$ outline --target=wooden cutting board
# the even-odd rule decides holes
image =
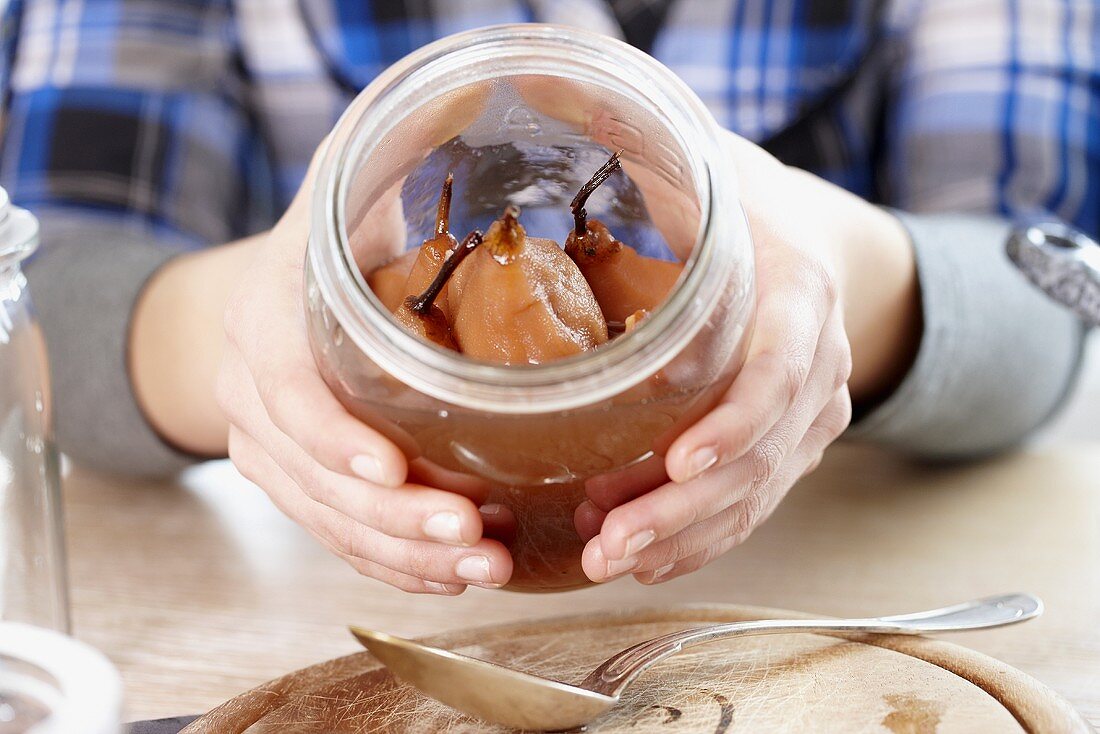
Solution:
[[[936,734],[1008,732],[1063,733],[1092,731],[1082,718],[1057,694],[1023,673],[987,656],[938,640],[896,636],[868,636],[846,639],[812,633],[731,640],[698,647],[659,664],[631,686],[619,707],[587,728],[589,732],[638,734],[774,732],[885,732],[889,734]],[[328,661],[284,676],[223,704],[184,729],[184,734],[407,732],[504,732],[502,728],[484,725],[427,698],[396,680],[366,652]],[[721,622],[807,615],[764,608],[703,605],[556,618],[447,633],[424,638],[430,644],[574,683],[611,654],[638,641],[680,629]]]

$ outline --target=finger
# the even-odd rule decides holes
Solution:
[[[387,438],[349,414],[336,399],[317,373],[313,363],[299,364],[296,357],[275,357],[250,361],[239,350],[231,349],[226,352],[218,384],[219,402],[230,421],[257,436],[263,423],[269,422],[320,464],[334,472],[358,477],[381,486],[398,487],[406,481],[407,463],[404,454]]]
[[[639,572],[634,574],[635,578],[642,584],[649,585],[666,582],[683,575],[697,571],[722,556],[748,539],[752,532],[741,535],[733,536],[725,539],[701,552],[650,571]]]
[[[770,455],[754,453],[687,483],[668,483],[637,499],[614,509],[606,515],[600,528],[601,557],[616,561],[631,558],[651,546],[673,537],[684,530],[720,513],[746,498],[749,493],[760,488],[754,484],[754,477],[759,473],[755,466],[762,461],[771,461]]]
[[[482,520],[476,504],[466,497],[447,491],[418,485],[406,484],[398,488],[390,488],[335,473],[321,466],[272,426],[260,428],[259,440],[244,432],[238,439],[246,450],[266,452],[309,498],[387,536],[415,540],[426,540],[461,546],[473,546],[482,537]]]
[[[258,392],[271,422],[308,454],[332,471],[353,475],[380,485],[396,487],[404,483],[407,475],[406,458],[396,446],[381,434],[350,415],[336,399],[312,367],[298,367],[288,364],[274,364],[256,374]]]
[[[245,436],[238,428],[231,428],[229,435],[229,451],[234,463],[245,477],[265,491],[278,509],[305,529],[332,553],[344,559],[362,574],[409,592],[454,595],[461,593],[466,589],[464,584],[444,584],[401,573],[362,558],[356,558],[342,552],[331,543],[320,529],[321,523],[314,509],[288,478],[262,450],[257,450],[254,444],[244,440]]]
[[[766,488],[752,494],[720,513],[693,525],[674,535],[650,546],[636,554],[620,560],[607,559],[603,554],[599,536],[589,541],[582,555],[582,566],[590,579],[597,582],[605,582],[626,574],[653,571],[695,555],[727,538],[737,537],[746,538],[771,510],[772,500]]]
[[[668,482],[662,457],[654,455],[647,459],[621,470],[592,477],[585,481],[585,492],[591,502],[598,508],[605,512],[636,498]]]
[[[590,541],[584,552],[584,568],[593,580],[607,580],[628,573],[655,571],[680,562],[714,547],[720,547],[726,538],[738,538],[741,543],[771,515],[798,477],[802,476],[824,447],[833,442],[846,426],[851,414],[850,400],[845,389],[831,401],[806,432],[802,442],[791,452],[781,469],[768,485],[755,489],[742,499],[718,514],[694,524],[626,559],[609,561],[603,554],[597,538]]]
[[[462,495],[479,504],[484,503],[491,491],[491,486],[483,479],[474,475],[444,468],[439,465],[422,457],[409,462],[408,481],[442,489]]]
[[[359,523],[345,515],[308,497],[253,439],[237,429],[231,429],[234,462],[245,476],[260,486],[283,512],[302,525],[338,554],[362,559],[415,578],[447,584],[470,584],[497,589],[511,577],[512,561],[505,547],[499,542],[483,539],[468,548],[391,537]]]
[[[849,389],[845,384],[832,397],[807,431],[800,446],[804,450],[815,452],[807,464],[807,469],[812,464],[816,469],[816,464],[820,462],[821,456],[825,449],[840,437],[849,426],[852,416],[853,409]]]
[[[792,450],[798,445],[824,408],[836,393],[837,357],[827,350],[827,354],[813,364],[805,389],[788,412],[749,450],[733,462],[711,470],[693,480],[682,483],[669,483],[611,510],[603,522],[600,532],[603,557],[615,560],[627,558],[654,543],[670,537],[690,526],[719,513],[771,482]],[[843,334],[838,316],[829,322],[823,332]]]
[[[832,399],[808,431],[803,441],[804,449],[810,453],[810,458],[799,476],[800,479],[815,471],[823,461],[825,451],[849,426],[852,416],[852,404],[848,387],[844,386]]]
[[[745,365],[718,406],[678,438],[669,449],[666,459],[667,474],[675,481],[685,482],[714,466],[734,461],[760,440],[792,406],[800,395],[813,367],[822,331],[836,305],[836,296],[831,277],[817,260],[789,247],[778,272],[771,274],[772,285],[760,294],[756,327]]]
[[[506,547],[511,547],[517,538],[519,529],[518,522],[512,510],[501,504],[491,503],[478,508],[482,518],[483,530],[483,537],[498,541]]]
[[[599,535],[604,519],[608,515],[590,500],[586,500],[577,507],[574,514],[574,524],[578,534],[585,543]]]
[[[365,526],[359,525],[345,516],[332,514],[323,530],[327,539],[343,553],[375,562],[395,571],[440,583],[474,585],[486,588],[501,588],[509,579],[512,572],[512,560],[505,546],[497,541],[484,538],[468,548],[463,548],[435,543],[392,538]]]
[[[464,592],[468,586],[464,584],[450,584],[427,580],[394,571],[377,563],[345,554],[330,548],[336,555],[340,557],[362,575],[372,578],[404,591],[412,593],[423,593],[450,596],[456,596]]]

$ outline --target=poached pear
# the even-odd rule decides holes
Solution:
[[[457,272],[451,286],[452,331],[461,352],[474,358],[509,364],[538,364],[596,348],[608,340],[607,324],[588,283],[572,260],[552,240],[528,237],[519,219],[520,210],[510,205],[486,232],[484,243]]]
[[[620,170],[620,151],[611,157],[580,190],[571,203],[574,225],[566,240],[565,251],[576,264],[588,282],[608,322],[623,323],[637,311],[652,312],[664,301],[682,272],[682,264],[641,255],[631,247],[618,240],[601,221],[588,218],[585,206],[590,195],[615,172]]]

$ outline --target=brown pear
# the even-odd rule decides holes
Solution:
[[[591,289],[573,261],[551,240],[527,237],[525,229],[519,222],[519,208],[509,205],[501,218],[494,222],[486,233],[483,246],[472,254],[450,284],[450,298],[453,334],[461,352],[473,358],[508,364],[538,364],[596,348],[608,340],[607,325]]]
[[[418,256],[410,271],[406,288],[409,295],[422,293],[429,286],[439,273],[444,262],[459,243],[449,230],[449,220],[453,183],[453,174],[448,174],[442,187],[437,210],[436,226],[434,236],[426,240],[419,249]],[[445,283],[434,302],[447,314],[447,287]]]
[[[406,287],[410,273],[419,256],[419,250],[414,250],[405,253],[372,271],[367,278],[368,284],[372,290],[389,312],[394,313],[408,295]]]
[[[420,294],[429,286],[440,271],[444,261],[459,243],[449,230],[449,218],[453,185],[453,174],[448,174],[442,187],[438,204],[435,232],[433,236],[422,243],[418,250],[407,253],[374,270],[368,278],[368,284],[383,303],[394,314],[406,298]],[[444,313],[448,313],[446,286],[434,301]]]
[[[590,195],[615,172],[620,169],[620,151],[612,156],[581,189],[570,205],[574,218],[574,228],[567,237],[565,251],[576,264],[588,282],[609,324],[624,324],[629,317],[639,311],[652,312],[663,302],[677,281],[682,271],[682,264],[639,255],[634,249],[618,240],[601,221],[588,219],[585,206]]]
[[[454,351],[459,351],[448,317],[438,304],[437,300],[461,261],[482,243],[482,234],[474,230],[460,244],[456,244],[446,255],[436,275],[423,292],[416,296],[407,296],[394,312],[395,318],[407,329],[424,340]]]

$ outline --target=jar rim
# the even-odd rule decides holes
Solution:
[[[457,34],[432,43],[400,61],[359,94],[338,122],[323,158],[314,192],[309,261],[322,296],[349,338],[381,368],[414,389],[451,404],[503,413],[537,413],[581,407],[623,392],[667,364],[698,333],[714,303],[695,297],[703,284],[721,277],[721,243],[712,231],[717,201],[725,201],[736,184],[729,172],[714,177],[711,162],[721,159],[720,129],[709,110],[686,84],[654,58],[620,41],[590,31],[550,24],[518,24],[495,26]],[[567,51],[568,62],[614,79],[612,70],[596,66],[610,57],[620,68],[646,81],[645,92],[672,133],[678,134],[698,195],[700,226],[680,280],[663,304],[635,330],[598,349],[538,365],[504,365],[478,361],[422,341],[404,330],[372,292],[352,256],[345,218],[350,177],[344,165],[396,127],[393,110],[410,109],[406,101],[415,91],[409,79],[445,59],[457,89],[478,80],[456,70],[456,65],[473,64],[491,50],[497,59],[510,48],[533,54]],[[540,66],[538,74],[556,75]],[[530,73],[518,71],[494,78]],[[630,85],[620,74],[616,81]],[[695,145],[686,145],[685,134]]]

